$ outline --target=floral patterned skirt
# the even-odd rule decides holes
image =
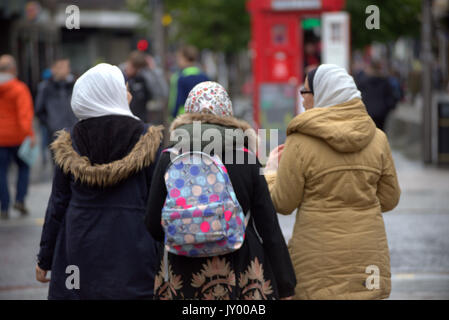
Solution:
[[[179,256],[168,253],[168,281],[164,280],[165,266],[162,258],[160,268],[155,278],[155,299],[165,300],[180,299],[215,300],[267,300],[276,299],[278,295],[275,280],[272,273],[270,263],[265,260],[262,245],[247,231],[247,237],[241,249],[229,254],[207,258],[198,258]]]

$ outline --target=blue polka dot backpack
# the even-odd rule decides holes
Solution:
[[[226,169],[221,160],[217,155],[212,156],[202,152],[193,151],[180,154],[178,150],[171,148],[163,151],[172,153],[172,160],[165,175],[165,180],[167,191],[167,196],[162,212],[162,223],[165,233],[165,251],[178,255],[193,257],[206,257],[220,255],[232,252],[239,249],[242,245],[245,237],[245,231],[250,215],[246,217],[237,199]]]

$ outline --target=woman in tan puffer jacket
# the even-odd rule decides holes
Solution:
[[[266,170],[266,178],[274,205],[279,213],[289,215],[298,207],[292,238],[289,242],[289,249],[297,278],[295,299],[383,299],[389,296],[391,289],[390,258],[382,212],[393,210],[399,201],[400,190],[388,141],[385,134],[375,126],[367,112],[352,78],[345,70],[334,65],[322,65],[309,73],[302,93],[306,111],[293,119],[288,126],[285,146],[277,149],[271,154]],[[277,172],[272,164],[281,151],[282,155]]]

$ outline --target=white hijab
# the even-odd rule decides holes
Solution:
[[[356,85],[353,79],[344,68],[338,66],[333,64],[321,64],[318,68],[313,79],[314,101],[314,108],[323,108],[341,104],[356,98],[361,98],[361,94]]]
[[[71,104],[72,109],[75,115],[79,120],[110,115],[120,115],[129,116],[138,119],[130,110],[127,99],[127,92],[123,74],[119,68],[105,63],[101,63],[92,68],[87,71],[75,82],[72,95]]]

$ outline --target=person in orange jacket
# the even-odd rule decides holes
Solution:
[[[26,84],[17,79],[17,69],[15,59],[9,55],[2,55],[0,58],[0,196],[1,212],[0,216],[3,220],[8,218],[8,214],[10,198],[8,188],[7,177],[9,164],[13,159],[17,164],[19,169],[18,174],[16,200],[14,208],[24,215],[28,213],[25,203],[25,198],[27,191],[29,180],[29,174],[30,170],[28,165],[18,157],[18,150],[25,138],[30,137],[32,145],[36,144],[32,127],[34,112],[32,98],[29,90]]]

